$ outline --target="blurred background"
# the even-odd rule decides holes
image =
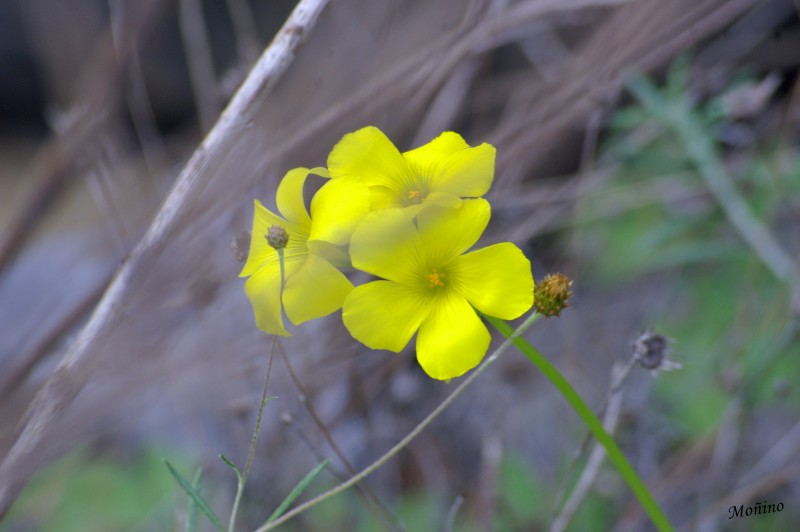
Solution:
[[[492,221],[481,242],[514,241],[531,257],[536,279],[559,270],[574,280],[572,306],[559,317],[540,321],[526,335],[600,413],[676,528],[683,530],[790,530],[800,520],[800,371],[798,252],[800,248],[800,4],[787,0],[333,0],[274,89],[234,118],[236,125],[176,192],[182,200],[160,227],[162,238],[152,246],[140,244],[180,173],[297,2],[286,0],[4,0],[0,2],[0,466],[1,531],[184,530],[188,502],[161,459],[166,458],[189,479],[201,467],[204,496],[225,523],[235,494],[235,476],[217,457],[220,452],[243,466],[256,418],[272,340],[256,329],[239,275],[256,197],[271,207],[279,178],[291,167],[321,165],[340,136],[368,124],[379,126],[403,151],[427,142],[445,130],[459,131],[472,145],[487,141],[497,147]],[[280,530],[548,530],[555,522],[572,530],[648,530],[648,519],[614,468],[606,463],[588,475],[584,426],[555,389],[518,353],[509,351],[405,450],[367,479],[361,490],[339,495],[287,524]],[[297,327],[274,358],[262,433],[240,512],[240,530],[256,529],[307,471],[326,458],[332,462],[307,492],[319,493],[372,462],[406,434],[458,384],[432,381],[417,367],[412,345],[403,353],[373,352],[351,340],[337,314]],[[651,372],[634,363],[625,382],[612,390],[612,367],[631,362],[633,343],[646,328],[665,336],[677,371]],[[630,71],[644,73],[655,85],[653,104],[644,108],[628,89]],[[782,512],[728,520],[730,506],[784,503]],[[564,492],[589,480],[592,487],[562,510]],[[105,293],[120,267],[128,272],[125,282]],[[213,529],[201,516],[199,530]]]

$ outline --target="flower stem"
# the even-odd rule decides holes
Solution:
[[[258,412],[256,425],[252,437],[246,465],[243,473],[237,473],[237,489],[229,521],[228,532],[234,532],[236,517],[246,481],[250,471],[262,422],[265,406],[268,401],[267,390],[270,377],[276,344],[278,337],[273,335],[272,342],[266,375],[262,391],[262,397]]]
[[[484,316],[501,334],[510,339],[513,343],[528,359],[532,361],[560,392],[570,404],[598,441],[605,449],[608,455],[643,507],[652,521],[659,531],[672,531],[672,527],[661,509],[613,439],[606,431],[598,418],[562,374],[543,355],[524,339],[518,336],[512,339],[513,330],[508,324],[501,320],[490,316]]]
[[[284,252],[284,248],[280,248],[276,250],[279,257],[280,279],[280,286],[281,306],[282,304],[282,295],[285,282],[285,275]]]
[[[511,346],[512,342],[539,319],[542,315],[534,311],[520,326],[509,335],[505,335],[509,338],[502,344],[475,369],[470,375],[459,384],[457,388],[407,435],[388,451],[374,462],[353,477],[316,497],[300,505],[273,521],[257,529],[256,532],[265,532],[272,529],[329,498],[342,492],[356,484],[385,463],[399,452],[430,424],[437,417],[493,362],[506,350]]]

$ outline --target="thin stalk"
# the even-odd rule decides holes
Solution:
[[[359,482],[384,464],[407,445],[437,417],[493,362],[506,350],[510,347],[514,339],[518,337],[543,315],[533,312],[518,328],[511,333],[503,343],[489,356],[464,380],[460,383],[456,389],[425,418],[406,436],[377,460],[347,481],[298,506],[278,519],[259,528],[254,532],[265,532],[274,528],[325,500],[346,490]]]
[[[349,476],[358,473],[336,443],[330,431],[318,414],[294,370],[284,349],[279,343],[279,352],[284,362],[290,377],[298,391],[300,401],[306,408],[312,419],[329,445],[345,467]],[[378,511],[376,515],[390,530],[401,531],[403,527],[399,519],[393,514],[382,500],[371,490],[367,484],[363,483],[355,486],[359,494],[363,496],[366,501],[373,505],[369,508]]]
[[[277,339],[277,337],[273,336],[265,381],[262,390],[262,397],[258,412],[256,425],[252,436],[246,465],[243,473],[240,473],[234,469],[237,473],[237,489],[229,521],[228,532],[234,532],[235,523],[244,487],[250,471],[262,422],[264,409],[268,401],[267,391]]]
[[[251,467],[262,422],[264,409],[268,400],[267,389],[270,378],[275,349],[278,337],[273,335],[271,346],[266,376],[262,390],[262,397],[259,407],[256,425],[252,437],[244,472],[241,473],[231,464],[237,474],[237,490],[229,522],[228,532],[234,532],[235,522],[241,498],[248,475]],[[279,257],[280,279],[279,297],[281,302],[284,285],[284,248],[276,248]]]
[[[285,275],[284,252],[284,248],[278,248],[276,250],[279,256],[280,281],[280,294],[281,308],[282,306],[282,295],[285,282]]]

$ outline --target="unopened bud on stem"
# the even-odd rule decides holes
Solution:
[[[266,237],[266,239],[269,245],[276,250],[285,248],[289,239],[289,235],[283,227],[278,225],[273,225],[269,227]]]

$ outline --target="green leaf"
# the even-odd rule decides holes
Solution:
[[[644,106],[650,112],[657,118],[663,118],[669,111],[667,102],[654,84],[639,72],[635,70],[630,70],[624,73],[626,87]]]
[[[242,475],[241,471],[236,464],[229,459],[223,454],[218,454],[219,458],[234,471],[238,479],[240,480],[242,479]]]
[[[329,460],[325,460],[309,472],[292,490],[265,522],[265,525],[279,518],[289,507],[327,466],[330,462]]]
[[[194,502],[206,515],[215,527],[220,531],[224,531],[224,528],[208,504],[203,498],[185,478],[172,466],[168,460],[164,459],[164,462],[181,487]]]
[[[667,76],[667,81],[665,95],[668,100],[673,102],[685,100],[687,94],[688,80],[690,61],[689,55],[684,53],[674,60],[670,66]]]

